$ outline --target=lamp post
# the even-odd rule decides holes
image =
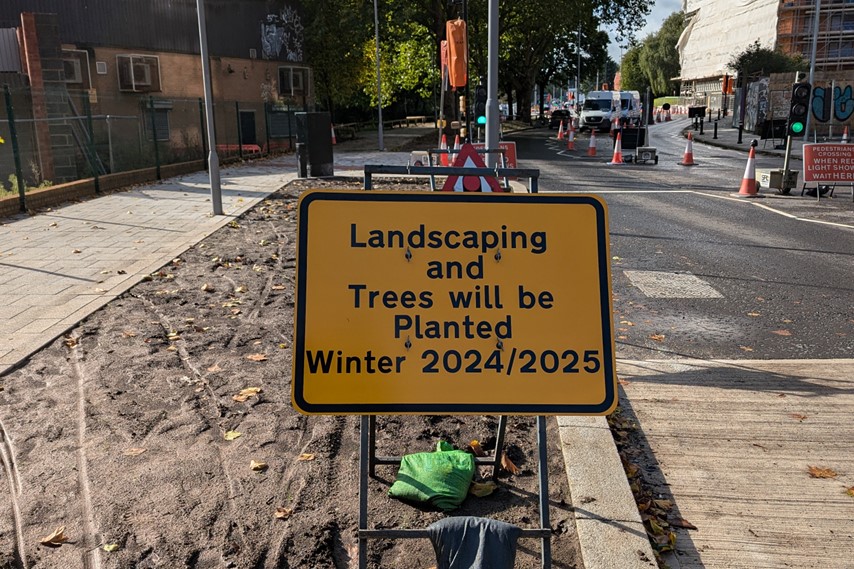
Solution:
[[[209,153],[208,157],[209,175],[211,190],[212,214],[217,215],[223,215],[221,192],[221,184],[218,157],[216,151],[216,146],[214,128],[214,113],[209,60],[206,32],[204,0],[197,0],[197,10],[200,39],[200,49],[202,61],[202,70],[204,90],[206,124]]]
[[[382,103],[381,83],[380,60],[379,26],[378,21],[378,0],[374,0],[373,3],[374,9],[375,31],[376,59],[377,86],[378,106],[378,150],[384,151],[383,136]]]

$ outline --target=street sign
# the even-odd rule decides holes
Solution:
[[[501,192],[502,190],[494,176],[464,176],[452,175],[447,177],[441,191],[472,192]],[[476,151],[474,147],[471,143],[466,143],[461,147],[460,151],[454,159],[451,165],[455,167],[476,168],[485,168],[486,165],[483,159]]]
[[[296,307],[292,394],[294,408],[307,414],[607,414],[616,406],[616,396],[606,203],[590,195],[318,191],[305,192],[299,200]]]
[[[846,144],[819,143],[815,144],[804,144],[803,149],[804,181],[809,182],[854,183],[854,145]]]

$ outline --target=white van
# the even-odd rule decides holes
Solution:
[[[586,94],[584,102],[581,108],[581,113],[579,123],[579,131],[583,132],[588,129],[593,130],[598,130],[602,132],[609,132],[614,115],[620,108],[620,92],[616,91],[591,91]]]
[[[620,91],[621,120],[622,124],[632,125],[636,125],[640,124],[642,115],[640,95],[638,91]]]

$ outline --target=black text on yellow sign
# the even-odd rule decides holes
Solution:
[[[293,405],[303,413],[350,414],[607,414],[616,404],[606,203],[592,195],[313,191],[300,197],[299,212],[293,391]]]

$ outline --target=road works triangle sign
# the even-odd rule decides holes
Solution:
[[[502,192],[497,179],[492,176],[463,176],[451,175],[447,179],[441,191],[472,192]],[[474,146],[469,143],[465,143],[461,148],[452,165],[454,167],[477,168],[485,168],[486,165],[483,159],[477,152]]]

